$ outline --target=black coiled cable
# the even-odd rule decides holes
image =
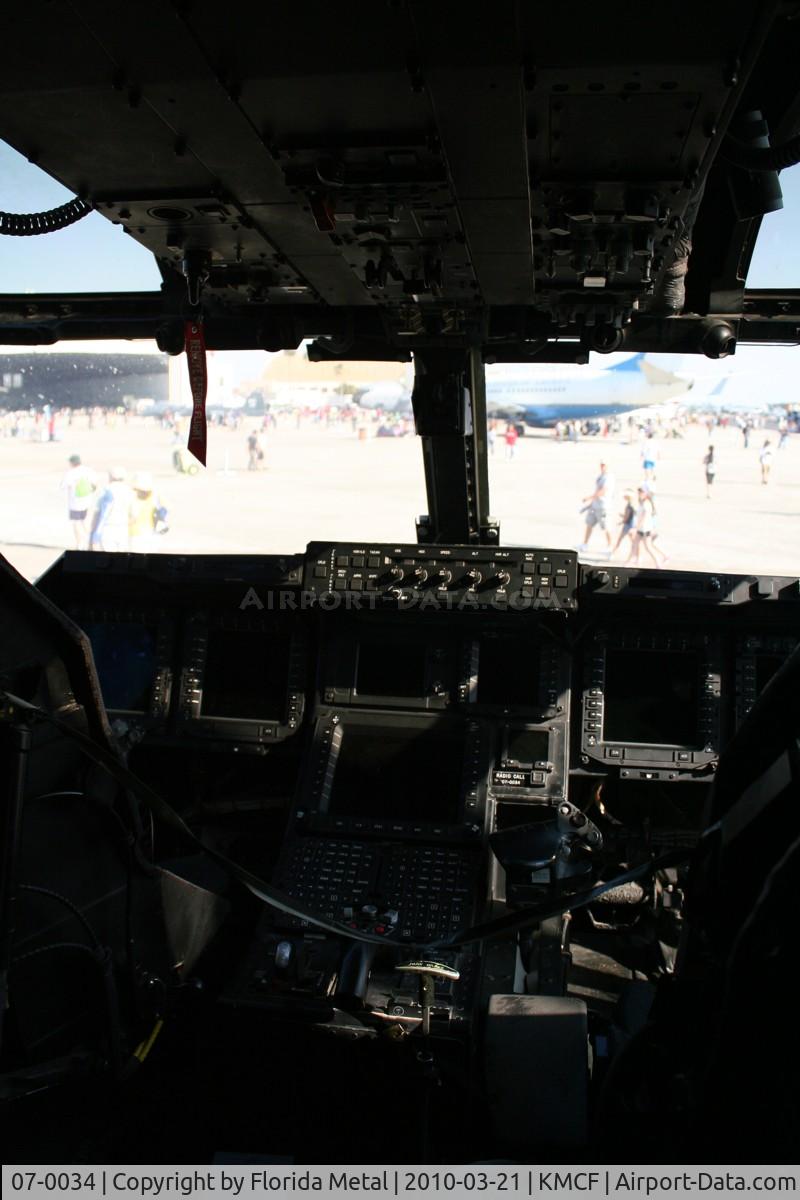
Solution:
[[[29,214],[19,214],[0,212],[0,234],[11,236],[31,236],[49,233],[65,228],[87,216],[93,209],[92,205],[81,199],[75,198],[61,206],[44,212]]]

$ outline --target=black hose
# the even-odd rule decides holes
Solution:
[[[778,171],[797,164],[800,160],[800,133],[777,146],[753,146],[740,141],[729,134],[724,138],[720,150],[720,156],[730,163],[747,170],[759,172]]]
[[[52,898],[68,908],[81,924],[89,937],[95,950],[99,949],[101,944],[93,928],[87,919],[77,906],[66,897],[51,889],[36,885],[24,884],[17,884],[18,890],[26,891]]]
[[[82,219],[94,210],[92,205],[78,198],[74,198],[63,205],[54,209],[42,212],[29,214],[19,214],[0,212],[0,234],[10,236],[31,236],[49,233],[63,229]]]
[[[12,967],[40,956],[58,951],[68,951],[88,955],[100,972],[107,1024],[109,1058],[115,1076],[119,1077],[122,1066],[121,1032],[118,997],[113,968],[113,958],[109,949],[100,945],[93,949],[81,943],[64,942],[48,944],[14,957],[11,963]]]
[[[126,790],[125,795],[131,809],[132,818],[138,827],[140,837],[129,831],[119,814],[113,807],[105,807],[106,811],[112,816],[121,832],[125,846],[126,886],[125,911],[125,944],[126,962],[130,980],[135,979],[135,940],[133,934],[133,867],[135,863],[144,874],[151,878],[158,876],[159,870],[155,864],[146,858],[140,843],[143,830],[133,794]],[[100,949],[100,942],[84,917],[67,898],[49,889],[27,885],[19,885],[28,890],[51,896],[69,907],[83,924],[96,948]],[[40,800],[67,796],[87,798],[87,793],[80,791],[60,790],[39,795],[35,799]]]
[[[149,877],[158,875],[158,870],[153,864],[147,863],[135,837],[130,835],[123,820],[113,808],[108,808],[108,812],[116,821],[122,833],[126,849],[126,887],[124,920],[125,926],[125,945],[126,963],[131,984],[135,981],[135,941],[133,931],[133,867],[135,861]]]
[[[14,966],[44,954],[65,950],[89,955],[95,964],[102,967],[102,961],[99,955],[99,949],[96,951],[82,943],[60,942],[39,947],[14,957],[12,962]]]

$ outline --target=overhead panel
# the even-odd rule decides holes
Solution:
[[[515,4],[502,1],[471,14],[467,24],[454,5],[413,5],[414,21],[424,83],[454,190],[481,299],[490,305],[532,304],[534,295],[523,65],[519,47]],[[476,46],[482,50],[476,62]]]
[[[204,292],[209,332],[219,343],[293,345],[310,331],[400,357],[423,346],[489,345],[494,356],[578,355],[636,345],[705,347],[705,319],[741,311],[747,263],[758,219],[732,200],[735,168],[718,152],[734,114],[761,105],[774,143],[792,112],[797,23],[784,0],[729,0],[724,15],[693,0],[675,0],[668,12],[636,0],[618,0],[611,18],[586,1],[552,8],[509,0],[464,9],[463,0],[401,0],[377,6],[358,0],[334,15],[325,0],[226,11],[214,0],[143,0],[124,22],[105,0],[29,1],[4,16],[5,69],[0,83],[0,135],[157,255],[168,283],[157,298],[129,300],[120,320],[139,326],[144,305],[158,329],[188,293],[179,272],[208,277]],[[44,306],[10,298],[11,337],[25,342],[46,336]],[[85,299],[57,309],[58,332],[92,329],[100,312]],[[682,331],[663,317],[681,316]]]
[[[662,283],[675,262],[685,274],[696,214],[717,143],[741,98],[756,49],[769,26],[774,5],[758,5],[752,0],[733,0],[722,28],[714,9],[678,0],[666,19],[649,6],[624,2],[615,9],[614,22],[598,22],[576,56],[568,49],[576,42],[575,11],[555,10],[546,24],[539,21],[532,6],[520,6],[521,39],[528,70],[527,129],[531,176],[534,259],[538,303],[561,328],[578,322],[610,332],[597,334],[597,348],[614,349],[614,339],[637,311],[674,312],[665,292]]]
[[[401,37],[396,44],[377,46],[368,67],[352,77],[330,74],[330,61],[321,75],[311,74],[316,55],[312,52],[301,77],[263,76],[248,90],[246,102],[253,119],[270,128],[270,142],[292,196],[313,216],[316,227],[324,229],[352,278],[347,291],[349,304],[360,290],[388,312],[389,319],[399,331],[418,327],[426,310],[451,288],[454,304],[474,301],[474,280],[446,168],[433,127],[427,98],[418,90],[403,58],[407,39]],[[300,243],[301,229],[295,224],[290,238],[292,259],[310,278],[314,278],[306,255],[316,256],[313,247]]]
[[[331,27],[329,6],[313,3],[303,7],[302,22],[292,11],[270,9],[254,16],[251,39],[229,43],[212,6],[196,4],[189,19],[198,37],[210,45],[232,75],[244,81],[238,102],[254,127],[262,131],[288,190],[290,205],[249,204],[248,212],[268,228],[280,228],[284,253],[327,302],[347,305],[374,304],[388,310],[389,321],[400,331],[420,325],[420,308],[441,297],[445,270],[458,296],[472,297],[471,274],[441,153],[431,136],[429,102],[416,86],[408,64],[409,24],[402,5],[381,12],[381,37],[374,37],[374,13],[369,6],[355,4],[349,12],[347,32]]]

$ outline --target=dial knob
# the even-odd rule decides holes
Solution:
[[[386,584],[394,584],[400,582],[404,577],[404,571],[402,567],[396,565],[391,567],[380,577],[379,582]]]
[[[475,587],[482,581],[482,574],[478,569],[473,567],[468,569],[463,576],[463,582],[466,587]]]
[[[446,567],[438,567],[429,578],[429,583],[436,587],[446,587],[452,580],[452,571]]]
[[[412,587],[418,587],[428,579],[428,571],[423,566],[418,566],[413,568],[405,578],[405,582]]]
[[[511,576],[508,571],[503,569],[495,571],[486,581],[486,586],[489,588],[493,587],[498,588],[506,586],[510,581]]]

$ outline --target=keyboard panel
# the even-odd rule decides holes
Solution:
[[[311,837],[294,838],[278,871],[276,882],[284,891],[329,918],[397,940],[408,941],[432,940],[452,933],[472,923],[478,876],[478,857],[462,850],[443,846],[409,845]]]

